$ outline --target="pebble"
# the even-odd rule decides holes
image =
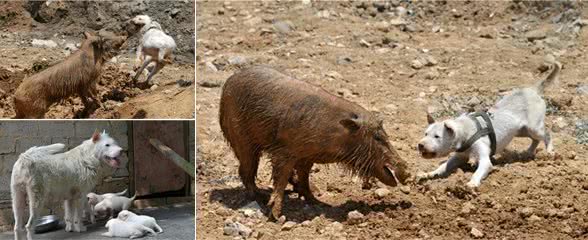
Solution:
[[[202,87],[209,88],[216,88],[221,86],[221,82],[217,81],[209,80],[206,80],[198,82],[198,85]]]
[[[538,40],[545,39],[546,37],[546,32],[542,30],[534,30],[526,33],[525,36],[527,40],[532,42]]]
[[[588,95],[588,84],[581,84],[583,85],[579,85],[576,89],[576,92],[581,95]]]
[[[363,214],[356,210],[352,211],[347,214],[347,221],[351,224],[357,224],[361,222],[363,220],[364,216]]]
[[[532,215],[528,218],[528,221],[534,222],[537,221],[539,221],[543,218],[538,217],[538,216],[534,214]]]
[[[425,75],[425,79],[429,80],[433,80],[439,77],[440,73],[436,70],[435,69],[428,71]]]
[[[208,69],[214,72],[217,72],[218,70],[216,66],[211,62],[206,62],[206,65]]]
[[[479,230],[478,229],[473,227],[470,232],[471,235],[475,238],[480,238],[484,237],[484,233]]]
[[[431,56],[427,56],[425,60],[426,60],[426,62],[425,66],[434,66],[438,64],[438,62],[435,58]]]
[[[245,57],[239,56],[233,56],[229,58],[228,61],[230,65],[238,65],[236,66],[244,65],[247,61]]]
[[[409,194],[410,192],[410,187],[405,185],[406,186],[401,186],[400,189],[400,191],[404,193],[405,194]]]
[[[277,32],[286,33],[291,32],[293,28],[294,28],[292,23],[289,21],[277,21],[273,23],[273,27]]]
[[[297,224],[297,223],[292,221],[288,221],[284,223],[281,228],[281,231],[288,231],[294,228]]]
[[[283,215],[279,217],[278,220],[279,223],[282,224],[286,222],[286,217]]]
[[[224,228],[223,229],[224,235],[235,236],[241,236],[246,238],[250,236],[252,232],[251,228],[248,227],[238,222],[233,222],[229,219],[228,218],[225,222]]]
[[[339,56],[336,61],[337,64],[342,65],[348,64],[352,63],[352,59],[348,56]]]
[[[390,194],[392,192],[389,189],[385,188],[378,188],[380,189],[376,189],[375,192],[374,192],[377,198],[382,198]]]
[[[365,40],[363,39],[360,40],[360,45],[364,47],[369,47],[367,48],[371,47],[371,44]]]
[[[311,225],[313,223],[311,222],[312,221],[306,220],[302,222],[301,225],[307,227]]]
[[[385,21],[380,21],[382,22],[378,22],[374,25],[377,30],[384,32],[388,32],[390,28],[391,24],[390,23]]]
[[[474,210],[475,212],[476,207],[470,202],[466,202],[462,207],[461,213],[465,215],[472,213]]]
[[[342,77],[343,76],[339,73],[335,71],[329,71],[331,72],[327,72],[325,75],[325,76],[335,79],[341,79]]]
[[[534,212],[533,208],[527,207],[523,208],[517,210],[520,216],[524,218],[530,217]]]
[[[412,68],[417,70],[423,68],[424,66],[424,64],[420,61],[417,59],[416,59],[411,62],[411,66]]]

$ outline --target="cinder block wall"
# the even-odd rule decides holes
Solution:
[[[129,175],[127,154],[128,150],[128,122],[123,121],[19,121],[4,121],[0,123],[0,231],[6,231],[11,230],[13,221],[11,206],[10,187],[10,180],[13,166],[20,154],[33,146],[47,145],[54,143],[64,143],[70,148],[77,146],[83,141],[90,138],[96,129],[105,130],[112,137],[117,140],[119,145],[124,149],[125,153],[121,159],[123,167],[113,172],[113,174],[100,182],[96,188],[96,192],[113,192],[123,190],[128,187],[129,181]],[[52,206],[53,213],[62,213],[62,206]],[[45,214],[50,213],[47,207],[43,212]]]

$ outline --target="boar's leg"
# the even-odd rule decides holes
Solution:
[[[273,191],[270,198],[268,205],[272,210],[270,218],[277,219],[281,216],[281,211],[283,203],[285,189],[288,183],[288,180],[292,173],[297,159],[293,158],[279,158],[275,159],[272,159],[273,171],[272,170],[273,186]]]
[[[259,161],[261,153],[260,151],[256,150],[255,146],[247,143],[243,143],[239,144],[234,144],[234,150],[235,154],[239,161],[239,175],[244,186],[245,186],[248,196],[252,198],[255,198],[258,192],[259,192],[255,182],[256,177],[258,169]]]
[[[289,182],[293,185],[294,191],[298,193],[305,198],[306,201],[313,203],[317,203],[321,202],[314,197],[313,192],[319,192],[318,188],[310,183],[310,179],[309,178],[310,174],[313,164],[312,162],[306,162],[303,164],[296,165],[295,169],[290,177]]]

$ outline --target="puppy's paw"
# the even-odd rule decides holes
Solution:
[[[418,183],[422,182],[431,178],[431,174],[429,173],[422,172],[418,172],[415,176],[414,182],[417,183]]]

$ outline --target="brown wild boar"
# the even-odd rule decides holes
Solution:
[[[72,54],[61,62],[23,80],[21,84],[15,92],[14,101],[16,114],[16,118],[43,118],[49,107],[54,103],[76,94],[80,97],[84,105],[83,116],[87,115],[98,107],[99,103],[96,97],[96,83],[100,76],[102,67],[107,60],[115,56],[118,52],[126,43],[126,36],[118,36],[108,32],[93,33],[85,32],[85,38],[80,49]]]
[[[264,151],[270,155],[272,167],[273,189],[268,206],[272,206],[272,217],[276,219],[280,217],[284,191],[290,177],[294,175],[298,182],[294,182],[295,188],[308,201],[316,201],[309,187],[309,175],[313,164],[339,163],[352,173],[365,178],[375,177],[387,185],[395,186],[399,183],[403,184],[409,176],[407,166],[388,141],[388,137],[382,126],[382,122],[375,115],[358,105],[331,94],[319,87],[294,79],[268,67],[250,67],[234,74],[224,83],[220,104],[220,123],[224,136],[232,148],[239,161],[239,175],[249,195],[256,195],[258,189],[255,182],[260,156]]]

